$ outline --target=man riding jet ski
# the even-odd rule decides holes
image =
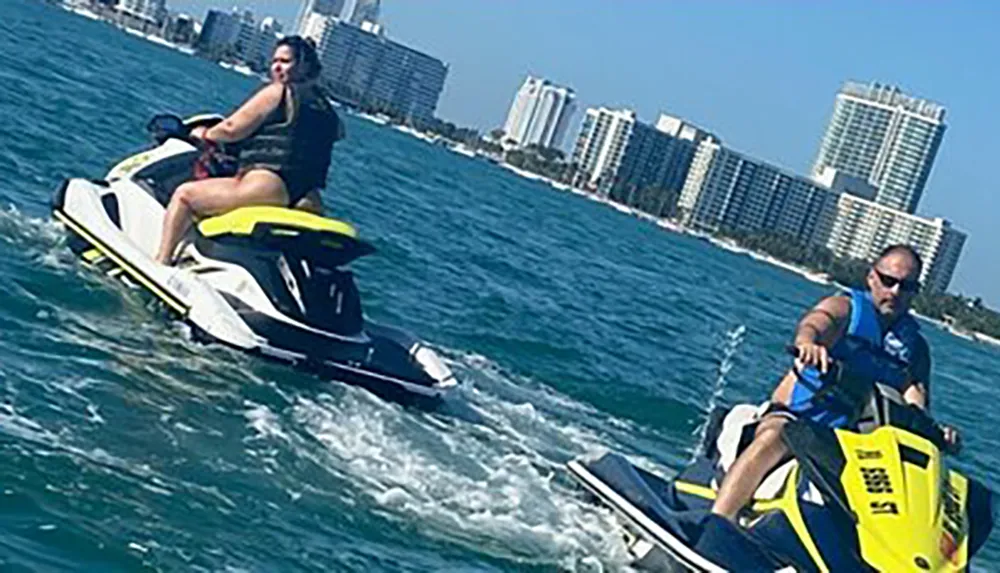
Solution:
[[[736,458],[752,439],[764,409],[747,404],[713,412],[698,458],[670,481],[637,466],[611,452],[593,460],[569,461],[568,471],[599,501],[613,509],[623,523],[629,547],[640,569],[671,571],[964,571],[990,534],[995,517],[995,495],[982,484],[948,467],[941,450],[948,447],[941,430],[921,409],[907,404],[891,386],[877,384],[856,429],[833,429],[803,418],[790,421],[781,432],[792,458],[767,475],[735,523],[711,512],[720,484]],[[855,373],[835,362],[825,377],[856,390],[863,384]]]
[[[321,375],[368,388],[381,395],[396,398],[440,398],[457,384],[453,374],[434,351],[402,332],[365,321],[352,273],[343,267],[374,250],[350,224],[291,208],[260,206],[239,208],[217,217],[202,219],[185,237],[177,251],[175,267],[154,262],[165,208],[177,187],[194,178],[193,166],[217,176],[235,163],[216,147],[210,156],[199,152],[202,141],[189,135],[193,129],[204,129],[221,121],[219,116],[200,116],[186,120],[164,115],[153,118],[148,127],[159,145],[121,161],[101,180],[70,179],[64,182],[53,197],[53,215],[67,227],[70,249],[100,270],[146,289],[191,327],[196,337],[300,365]]]
[[[699,459],[669,483],[611,453],[595,461],[573,461],[568,468],[585,486],[624,517],[639,538],[645,564],[679,564],[695,570],[774,570],[786,567],[807,571],[852,570],[962,570],[985,540],[992,526],[992,495],[984,486],[944,467],[941,450],[957,450],[956,431],[937,427],[926,414],[929,355],[918,325],[906,312],[920,272],[920,259],[910,248],[896,245],[883,252],[868,275],[869,291],[825,299],[801,321],[793,349],[798,362],[762,410],[742,405],[714,417]]]

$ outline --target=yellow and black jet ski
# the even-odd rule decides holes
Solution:
[[[572,476],[600,503],[613,509],[624,526],[625,537],[638,568],[668,571],[803,571],[921,572],[965,571],[992,530],[996,512],[994,494],[981,483],[950,468],[942,453],[944,443],[940,428],[922,411],[903,403],[897,391],[877,383],[858,431],[834,430],[800,419],[786,425],[783,437],[795,457],[769,474],[755,493],[754,500],[735,524],[709,512],[719,484],[740,451],[750,442],[761,408],[744,404],[714,413],[698,457],[671,480],[636,466],[622,456],[610,452],[596,459],[571,461],[567,466]]]
[[[208,175],[225,175],[235,164],[231,153],[218,149],[207,155],[188,134],[193,127],[218,123],[220,116],[198,116],[184,121],[175,116],[159,115],[146,126],[157,144],[118,163],[101,180],[71,179],[64,181],[52,199],[53,216],[65,225],[71,249],[93,267],[149,292],[179,319],[190,325],[196,337],[302,366],[322,376],[365,387],[388,398],[438,400],[456,386],[456,379],[434,350],[404,332],[369,322],[363,315],[359,293],[347,264],[375,251],[350,224],[298,210],[273,207],[247,207],[200,221],[181,244],[175,267],[156,264],[153,255],[158,246],[165,207],[178,186],[195,177],[195,167],[212,170]]]

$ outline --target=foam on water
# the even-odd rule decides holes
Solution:
[[[43,246],[55,247],[64,244],[65,238],[65,232],[62,225],[51,219],[37,218],[26,215],[13,204],[9,204],[4,208],[0,209],[0,240],[13,244],[22,245],[26,244],[34,247]]]
[[[468,381],[456,397],[478,415],[478,424],[408,411],[352,389],[338,399],[329,395],[283,394],[294,405],[287,414],[274,411],[273,406],[247,401],[244,415],[253,436],[245,442],[247,454],[261,463],[266,474],[278,477],[283,471],[275,444],[323,465],[332,475],[347,481],[379,511],[394,519],[417,522],[428,536],[500,558],[587,572],[622,567],[628,561],[613,518],[607,511],[585,503],[580,492],[561,475],[566,460],[616,447],[616,438],[637,431],[633,423],[613,417],[532,380],[513,377],[486,356],[460,351],[443,351],[451,367]],[[56,320],[61,327],[45,335],[119,358],[107,366],[127,378],[140,371],[173,387],[183,386],[189,396],[207,397],[200,384],[162,373],[164,366],[182,361],[192,371],[210,371],[215,352],[192,343],[184,328],[165,324],[135,328],[135,320],[151,311],[134,297],[125,315],[83,316],[74,310],[52,305],[45,312],[47,320]],[[138,487],[154,495],[167,497],[186,484],[135,462],[66,444],[29,418],[15,414],[0,417],[0,428],[5,433],[141,477]],[[0,238],[27,249],[59,274],[71,269],[74,278],[92,275],[67,254],[61,225],[26,216],[13,207],[0,213]],[[82,402],[89,423],[105,425],[99,407],[82,394],[93,381],[82,378],[51,382],[52,390]],[[293,502],[308,494],[309,484],[297,484],[286,475],[280,478]],[[200,432],[190,424],[173,418],[169,406],[159,421],[187,434]],[[184,351],[165,359],[144,350],[149,344],[175,346]],[[96,279],[125,297],[132,298],[116,281]],[[24,291],[22,299],[46,305],[44,300]],[[131,549],[152,547],[147,540]],[[314,451],[316,441],[323,445],[323,451]],[[127,367],[120,359],[131,356]],[[314,440],[302,440],[301,432]]]
[[[355,390],[337,399],[327,395],[298,397],[287,415],[255,403],[245,411],[247,422],[258,438],[291,446],[299,454],[315,460],[317,455],[310,441],[294,436],[302,431],[323,445],[322,464],[333,474],[346,480],[382,512],[393,518],[417,522],[426,535],[499,557],[576,570],[598,570],[603,566],[622,567],[627,560],[610,513],[584,502],[582,494],[561,475],[565,460],[606,445],[590,431],[559,417],[556,404],[568,405],[570,411],[589,409],[562,396],[551,400],[548,392],[529,392],[533,402],[511,403],[485,389],[465,388],[463,395],[482,416],[481,424],[440,419],[438,414],[411,412]],[[497,369],[480,355],[463,362],[464,369],[477,369],[496,381]]]
[[[690,451],[692,461],[703,454],[703,444],[712,412],[717,408],[726,388],[727,377],[734,365],[734,359],[743,344],[746,332],[746,325],[740,325],[725,333],[722,344],[722,357],[719,363],[718,372],[706,403],[702,420],[693,433],[693,446]]]
[[[76,257],[65,247],[66,241],[65,229],[62,224],[51,219],[32,217],[25,214],[14,205],[10,205],[0,210],[0,240],[21,252],[22,256],[26,255],[28,260],[40,262],[47,267],[64,271],[70,269],[76,261]]]

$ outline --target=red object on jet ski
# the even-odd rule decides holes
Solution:
[[[202,180],[213,176],[213,164],[216,161],[217,147],[215,143],[205,138],[203,150],[194,163],[193,168],[193,175],[196,180]]]

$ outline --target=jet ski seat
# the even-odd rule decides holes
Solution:
[[[764,406],[758,407],[746,404],[741,404],[734,407],[728,412],[723,421],[721,430],[716,440],[716,445],[718,457],[718,464],[723,474],[727,473],[737,457],[750,441],[756,428],[756,424],[764,410]],[[767,474],[754,494],[754,499],[761,500],[776,498],[794,464],[794,458],[777,467]],[[720,484],[713,480],[711,487],[717,491]]]
[[[358,238],[357,230],[349,223],[290,208],[262,206],[253,206],[236,209],[222,215],[204,219],[198,223],[199,240],[279,251],[308,260],[314,263],[336,268],[346,265],[356,259],[374,252],[374,247]]]

